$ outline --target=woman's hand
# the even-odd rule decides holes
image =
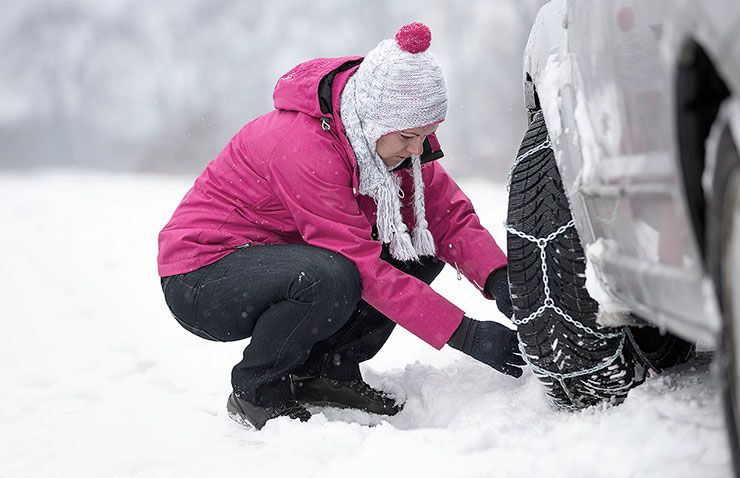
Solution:
[[[452,347],[461,351],[503,373],[519,378],[522,374],[522,367],[525,363],[518,350],[518,341],[516,332],[499,323],[491,321],[478,321],[465,316],[460,325],[447,343]]]
[[[507,268],[505,267],[494,271],[488,276],[485,286],[484,291],[495,299],[497,307],[502,314],[511,319],[513,315],[513,309],[509,289],[509,285]]]

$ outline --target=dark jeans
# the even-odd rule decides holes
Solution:
[[[395,324],[360,298],[362,288],[355,264],[336,252],[308,245],[275,244],[241,248],[214,263],[188,273],[162,278],[162,285],[166,301],[173,315],[184,328],[200,337],[217,341],[233,341],[252,337],[244,352],[243,360],[234,367],[232,373],[232,386],[240,397],[263,406],[277,405],[291,399],[290,375],[319,376],[342,379],[360,378],[359,363],[373,357],[390,336]],[[395,267],[430,284],[441,271],[444,263],[432,257],[425,257],[419,262],[403,262],[392,259],[384,246],[381,257]]]

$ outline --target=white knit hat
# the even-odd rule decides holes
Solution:
[[[435,56],[428,50],[431,40],[431,31],[422,23],[412,23],[399,28],[394,40],[382,40],[365,58],[358,69],[349,79],[341,95],[340,113],[348,138],[357,158],[360,179],[359,183],[360,193],[373,197],[377,205],[377,223],[380,242],[389,243],[391,255],[398,260],[418,260],[420,255],[435,255],[435,246],[425,217],[423,185],[419,155],[411,157],[414,182],[414,201],[415,227],[412,240],[400,213],[399,180],[388,168],[376,152],[376,142],[381,136],[398,131],[439,123],[445,119],[447,110],[447,88],[443,72]]]

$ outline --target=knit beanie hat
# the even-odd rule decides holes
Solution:
[[[412,238],[401,216],[400,179],[389,170],[376,151],[376,142],[382,135],[441,122],[446,118],[448,97],[444,74],[435,56],[427,50],[431,42],[431,33],[428,27],[420,23],[411,23],[400,28],[393,39],[383,40],[367,55],[357,70],[349,79],[341,95],[340,114],[350,143],[357,159],[360,193],[372,197],[377,205],[377,223],[379,238],[382,243],[389,243],[391,256],[399,260],[418,260],[419,256],[435,254],[434,242],[425,217],[424,192],[419,155],[411,156],[414,185],[414,204],[415,224]]]

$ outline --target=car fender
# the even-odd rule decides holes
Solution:
[[[539,10],[528,39],[523,60],[523,78],[525,93],[525,100],[530,108],[535,106],[531,99],[527,101],[528,91],[536,90],[538,103],[536,107],[543,111],[551,143],[561,175],[565,191],[569,198],[577,230],[585,245],[594,242],[594,235],[587,218],[584,201],[579,189],[582,160],[580,139],[575,124],[575,118],[569,113],[576,110],[576,89],[574,85],[578,82],[577,71],[572,62],[572,57],[568,52],[568,2],[564,0],[552,0]],[[570,159],[566,162],[562,160],[565,154]],[[568,132],[567,136],[563,136],[563,131]]]

